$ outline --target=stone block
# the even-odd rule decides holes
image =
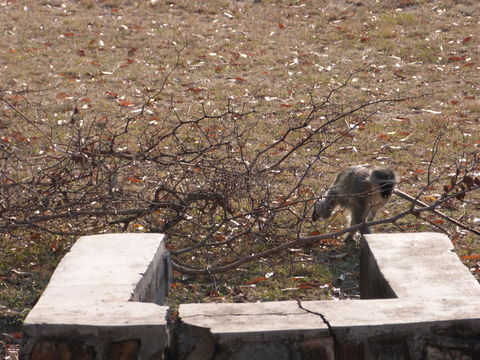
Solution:
[[[79,359],[149,359],[155,355],[162,354],[167,345],[167,331],[166,316],[168,308],[160,305],[165,298],[171,281],[171,267],[168,254],[165,250],[163,234],[107,234],[80,238],[59,264],[42,296],[27,317],[23,325],[24,338],[21,353],[21,359],[45,358],[70,359],[70,355]]]

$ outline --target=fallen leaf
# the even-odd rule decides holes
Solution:
[[[432,203],[436,201],[437,200],[435,196],[430,195],[426,195],[422,197],[422,200],[426,202]]]
[[[447,59],[450,61],[464,61],[466,58],[466,56],[451,56]]]
[[[127,100],[121,100],[120,102],[119,100],[119,105],[123,107],[130,107],[134,105],[133,103]]]
[[[143,182],[143,180],[135,177],[128,177],[127,176],[126,181],[133,183],[139,183]]]
[[[316,287],[318,287],[318,284],[314,282],[304,282],[299,284],[296,286],[300,289],[310,289]]]
[[[109,91],[105,91],[107,92],[104,92],[104,96],[105,94],[107,98],[111,99],[115,99],[119,97],[119,95],[117,93]]]
[[[463,260],[475,260],[480,259],[480,254],[473,254],[469,255],[465,255],[459,257]]]
[[[63,100],[71,97],[70,95],[64,92],[59,92],[61,93],[56,94],[55,98],[58,100]]]

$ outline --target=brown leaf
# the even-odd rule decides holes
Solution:
[[[138,49],[138,48],[133,47],[129,49],[127,54],[128,54],[129,57],[133,56]]]
[[[450,61],[464,61],[466,58],[466,56],[451,56],[447,59]]]
[[[119,100],[119,105],[123,107],[129,107],[134,106],[134,103],[131,102],[127,100],[121,100],[120,102]]]
[[[139,183],[143,182],[143,180],[136,177],[130,177],[126,178],[126,181],[133,183]]]
[[[318,287],[318,284],[314,282],[304,282],[297,285],[297,288],[302,289],[309,289],[313,288]]]
[[[463,260],[475,260],[480,259],[480,254],[473,254],[469,255],[465,255],[459,257]]]
[[[426,202],[431,203],[435,202],[436,200],[435,196],[430,195],[426,195],[422,197],[422,200]]]
[[[119,95],[117,93],[109,91],[105,91],[107,92],[104,92],[104,96],[105,94],[107,98],[114,99],[118,98]]]
[[[64,92],[59,92],[61,93],[56,94],[56,99],[59,100],[63,100],[67,98],[72,97],[70,95]]]

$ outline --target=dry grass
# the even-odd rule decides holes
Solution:
[[[337,147],[328,152],[308,183],[314,191],[320,191],[344,164],[370,163],[394,166],[401,179],[401,189],[415,194],[425,185],[433,142],[442,132],[446,132],[433,165],[438,172],[480,146],[479,131],[480,38],[479,5],[476,1],[392,0],[378,3],[372,0],[301,1],[160,1],[82,0],[0,1],[2,34],[0,38],[1,93],[13,104],[40,124],[62,124],[77,104],[84,119],[105,119],[111,127],[136,110],[161,87],[165,77],[179,59],[179,65],[168,81],[160,99],[151,107],[153,120],[163,119],[165,106],[173,102],[178,113],[188,117],[200,114],[203,105],[212,112],[223,110],[229,99],[237,104],[245,103],[266,115],[250,139],[251,147],[272,141],[280,124],[304,113],[311,96],[320,96],[353,73],[350,85],[342,94],[344,103],[401,96],[413,98],[385,107]],[[335,253],[325,257],[324,248],[294,249],[286,261],[282,258],[269,259],[224,276],[203,278],[196,281],[177,279],[171,302],[190,301],[247,301],[285,299],[299,296],[306,299],[335,296],[338,276],[347,274],[346,289],[355,294],[350,278],[355,278],[354,248],[333,247]],[[0,252],[0,314],[16,319],[25,315],[60,257],[72,240],[58,237],[23,238],[21,233],[3,234]],[[41,136],[30,137],[35,130],[6,107],[0,108],[0,133],[3,141],[18,140],[18,151],[42,151],[49,146]],[[455,244],[461,254],[479,251],[478,238],[460,237]],[[407,219],[400,225],[409,230],[429,230],[420,220]],[[456,207],[453,214],[473,217],[474,208]],[[392,214],[403,206],[399,199],[395,199],[384,215]],[[441,193],[443,183],[439,182],[428,188],[429,193]],[[339,215],[330,224],[330,230],[340,226],[344,220]],[[396,231],[394,225],[379,226],[378,231]],[[303,163],[298,157],[291,165],[291,171]],[[149,128],[139,123],[138,132]],[[28,145],[22,143],[21,138],[29,138]],[[345,128],[355,119],[346,119]],[[20,96],[13,92],[29,90]]]

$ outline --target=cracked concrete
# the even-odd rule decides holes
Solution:
[[[237,359],[232,354],[248,357],[248,351],[253,352],[259,344],[278,344],[270,349],[272,357],[282,358],[286,353],[279,344],[286,345],[291,349],[300,349],[306,340],[331,339],[320,344],[312,354],[312,359],[317,358],[333,359],[334,343],[329,333],[329,327],[335,339],[335,359],[377,359],[383,357],[399,359],[417,359],[428,353],[433,354],[437,351],[452,359],[458,355],[468,359],[480,358],[480,345],[463,350],[471,337],[480,339],[480,286],[453,251],[453,246],[446,236],[434,233],[417,233],[413,234],[382,234],[368,235],[362,243],[361,276],[362,296],[371,300],[335,301],[310,301],[299,304],[295,301],[233,304],[182,304],[178,311],[186,335],[190,326],[207,330],[218,348],[214,359]],[[444,346],[445,338],[449,338],[448,347]],[[291,354],[285,359],[295,359],[295,355]],[[190,359],[187,355],[181,359]]]
[[[166,307],[160,306],[169,287],[171,275],[168,253],[163,249],[163,236],[156,234],[121,234],[81,237],[58,266],[46,290],[24,323],[24,339],[21,358],[50,360],[76,357],[89,360],[117,358],[120,353],[126,359],[163,359],[169,339],[168,353],[169,359],[192,360],[212,359],[216,360],[271,359],[275,360],[362,359],[480,359],[480,285],[458,259],[448,238],[435,233],[368,235],[362,243],[360,286],[363,300],[247,303],[237,304],[180,304],[178,320],[171,327],[167,338]]]

